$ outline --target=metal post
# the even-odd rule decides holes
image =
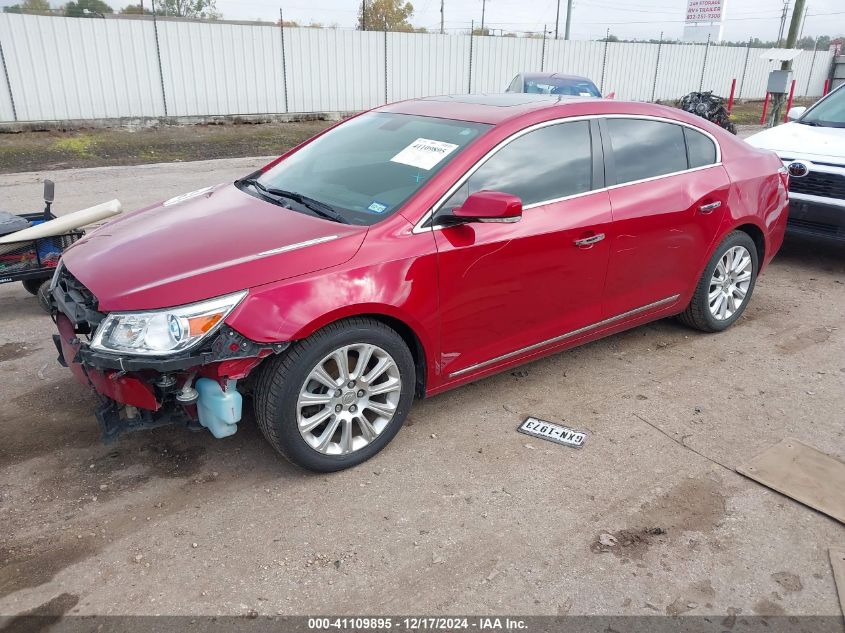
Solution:
[[[472,71],[473,49],[473,39],[474,25],[474,21],[471,21],[470,41],[469,54],[469,62],[468,85],[468,94],[472,93],[471,92],[472,82]]]
[[[546,26],[544,23],[543,28],[542,44],[541,51],[541,59],[540,72],[543,72],[544,68],[545,51],[546,41]]]
[[[600,85],[600,91],[603,95],[604,91],[604,84],[606,65],[609,35],[610,35],[608,27],[606,34],[602,65]]]
[[[745,80],[747,72],[747,68],[752,39],[750,37],[748,43],[746,47],[746,52],[742,75],[741,78],[739,90],[737,98],[741,100]]]
[[[570,37],[570,33],[571,19],[573,0],[567,0],[567,9],[565,25],[565,32],[564,39],[569,41]]]
[[[663,32],[661,32],[657,52],[657,56],[653,81],[652,91],[651,98],[651,102],[655,101],[657,79],[658,79],[660,57],[662,48]]]
[[[796,81],[794,78],[791,83],[787,102],[784,115],[783,122],[786,123],[788,122],[788,113],[792,106],[792,105],[796,83]]]
[[[817,50],[818,36],[814,42],[813,56],[811,62],[811,64],[808,76],[807,87],[805,91],[805,96],[809,96],[809,90],[812,77],[812,72],[813,72],[816,55]]]
[[[161,87],[164,111],[164,116],[168,117],[168,112],[165,87],[163,76],[160,48],[159,37],[157,26],[157,18],[155,8],[155,3],[153,0],[152,5],[152,12],[156,50],[157,60],[160,77],[160,83]]]
[[[700,80],[699,88],[699,92],[701,92],[703,88],[703,84],[706,67],[711,41],[709,32],[708,35],[704,57],[701,73]]]
[[[288,89],[286,71],[285,35],[284,34],[284,23],[282,10],[280,7],[280,23],[281,45],[282,74],[284,95],[285,112],[289,112],[288,93]]]
[[[440,34],[444,34],[444,0],[441,0],[440,7]]]
[[[385,18],[384,29],[384,99],[386,104],[388,101],[388,37],[387,22]]]
[[[557,0],[556,17],[555,22],[555,26],[554,39],[558,39],[559,18],[560,10],[560,0]]]
[[[10,80],[7,66],[2,46],[2,42],[0,42],[0,60],[1,61],[10,99],[14,121],[18,121],[17,112],[12,90],[12,86]]]
[[[362,0],[362,21],[361,27],[362,32],[367,30],[366,21],[366,0]]]

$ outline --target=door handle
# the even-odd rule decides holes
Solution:
[[[699,211],[703,214],[708,214],[722,205],[721,201],[716,201],[711,203],[702,205],[699,207]]]
[[[599,233],[592,236],[576,240],[574,240],[574,244],[579,247],[585,247],[593,245],[605,239],[605,233]]]

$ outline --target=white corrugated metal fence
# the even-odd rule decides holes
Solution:
[[[501,92],[519,71],[556,71],[589,76],[605,93],[616,92],[616,98],[647,101],[676,99],[699,88],[727,96],[733,78],[737,80],[737,98],[763,98],[768,74],[778,63],[760,59],[760,49],[721,46],[549,40],[523,38],[298,28],[199,21],[71,18],[1,13],[0,18],[0,44],[3,66],[0,78],[0,122],[294,113],[356,111],[397,100],[435,94]],[[804,52],[793,62],[797,96],[819,96],[829,72],[832,52]]]

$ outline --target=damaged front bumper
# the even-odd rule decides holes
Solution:
[[[263,344],[249,340],[225,324],[197,349],[166,357],[141,357],[93,350],[81,337],[89,337],[105,315],[97,311],[96,298],[68,274],[64,273],[69,279],[54,284],[52,299],[58,334],[52,336],[59,355],[58,362],[71,370],[78,381],[96,392],[101,402],[96,414],[105,442],[114,441],[122,432],[146,429],[172,424],[181,424],[196,430],[205,425],[217,438],[233,434],[240,417],[240,396],[236,382],[245,378],[268,356],[286,350],[288,343]],[[222,403],[226,420],[217,414]]]

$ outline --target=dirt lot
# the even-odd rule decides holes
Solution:
[[[169,126],[135,129],[92,129],[69,131],[42,131],[7,134],[0,133],[0,174],[46,169],[59,169],[159,163],[175,161],[196,161],[226,157],[243,157],[278,154],[331,125],[331,121],[304,121],[288,123]]]
[[[525,614],[838,614],[840,610],[826,548],[845,544],[843,525],[736,474],[732,469],[788,435],[845,460],[845,252],[843,248],[790,239],[758,284],[748,311],[733,329],[718,335],[698,335],[671,321],[660,321],[415,404],[405,428],[382,454],[358,468],[333,475],[314,475],[295,469],[273,453],[248,414],[236,436],[223,440],[173,429],[144,432],[103,447],[92,413],[95,399],[55,362],[51,322],[19,285],[0,286],[0,382],[0,614],[15,614],[44,605],[49,612],[116,614],[512,613]],[[56,173],[60,208],[71,209],[117,194],[131,207],[241,174],[261,158]],[[515,433],[527,414],[563,422],[590,434],[583,450],[567,449]],[[19,209],[37,198],[41,173],[0,176],[3,204]]]

